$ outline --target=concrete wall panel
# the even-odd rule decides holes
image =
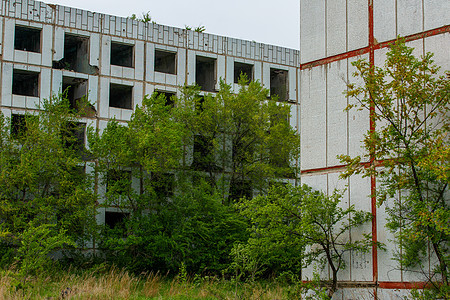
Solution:
[[[327,143],[327,166],[333,166],[341,164],[340,163],[336,155],[347,154],[348,152],[348,127],[347,112],[343,112],[347,105],[347,98],[342,94],[346,89],[347,67],[347,61],[345,60],[340,61],[334,62],[328,65],[327,80]]]
[[[3,36],[3,60],[13,61],[14,57],[14,49],[15,27],[15,20],[6,18],[5,21]]]
[[[12,102],[12,85],[13,69],[13,65],[10,63],[3,63],[2,69],[1,72],[2,76],[1,77],[2,84],[0,85],[2,86],[1,93],[1,104],[4,106],[11,106]]]
[[[347,0],[347,29],[348,33],[347,40],[347,45],[348,51],[350,51],[362,48],[368,45],[368,11],[367,0]]]
[[[326,14],[325,7],[326,0],[305,0],[300,2],[300,59],[301,63],[304,63],[316,60],[325,57],[326,53],[326,33],[325,18]]]
[[[436,64],[441,67],[439,74],[443,76],[444,72],[450,70],[450,53],[449,49],[450,39],[450,33],[447,33],[435,36],[427,37],[425,40],[425,51],[434,53],[433,59]]]
[[[347,0],[337,0],[333,1],[326,1],[326,24],[327,32],[326,36],[327,48],[326,55],[330,56],[345,52],[346,50],[346,46],[347,28],[346,19],[347,9],[346,4]]]
[[[397,6],[398,28],[397,34],[403,36],[409,35],[423,31],[423,13],[422,0],[397,0]]]
[[[354,205],[356,210],[371,211],[371,202],[370,193],[371,187],[370,178],[359,176],[361,175],[355,175],[349,178],[349,185],[350,205]],[[351,252],[351,280],[358,281],[372,281],[373,278],[372,273],[372,253],[361,253]],[[370,222],[356,228],[352,228],[351,232],[352,240],[354,241],[362,238],[364,233],[365,234],[371,233],[371,224]]]
[[[373,0],[374,16],[374,36],[377,42],[381,42],[389,40],[395,39],[397,34],[396,15],[396,0]]]
[[[450,14],[448,13],[450,10],[450,1],[442,0],[423,0],[424,16],[424,30],[429,30],[440,27],[450,24]]]
[[[363,144],[361,142],[366,134],[370,127],[369,115],[369,111],[367,110],[358,111],[355,107],[348,112],[348,154],[352,157],[358,156],[362,156],[367,152],[362,148]],[[348,81],[357,85],[362,85],[363,83],[362,79],[352,76],[356,69],[351,63],[361,57],[356,57],[354,58],[348,59]],[[356,104],[357,100],[353,98],[348,98],[349,104]],[[368,55],[365,55],[360,58],[368,59]]]
[[[325,65],[314,68],[301,71],[301,97],[300,101],[301,109],[301,139],[302,143],[301,148],[301,164],[303,170],[326,167],[326,84],[325,86],[327,68]]]

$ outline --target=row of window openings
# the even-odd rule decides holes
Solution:
[[[88,60],[89,46],[89,38],[70,34],[65,34],[64,41],[64,58],[59,61],[53,62],[53,68],[71,70],[82,73],[93,74],[99,73],[97,68],[90,65]],[[209,91],[214,92],[216,84],[216,59],[198,56],[196,58],[196,83],[200,86],[203,91]],[[41,48],[40,43],[41,29],[19,26],[15,26],[15,49],[34,52],[41,52]],[[127,67],[134,67],[134,46],[121,43],[111,42],[111,52],[110,61],[111,65],[115,65]],[[280,101],[284,101],[288,99],[288,71],[280,69],[270,68],[270,95],[277,95]],[[157,72],[172,74],[176,74],[176,53],[167,51],[155,50],[154,69]],[[238,83],[241,75],[245,75],[249,81],[253,81],[253,65],[239,62],[234,62],[234,83]]]

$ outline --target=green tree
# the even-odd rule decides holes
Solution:
[[[180,122],[184,123],[188,131],[186,144],[194,145],[192,168],[209,176],[210,182],[222,191],[225,204],[244,196],[251,197],[253,189],[265,193],[275,179],[296,177],[296,168],[290,164],[297,160],[299,152],[299,134],[289,125],[290,109],[289,104],[275,102],[276,99],[268,100],[268,90],[263,88],[259,82],[248,82],[246,78],[242,76],[238,93],[233,93],[230,86],[221,81],[219,92],[215,95],[200,96],[197,88],[186,88],[178,101],[183,112],[180,116]],[[227,187],[230,193],[226,194]]]
[[[199,87],[183,88],[180,98],[172,97],[171,101],[156,93],[144,99],[142,107],[137,107],[129,123],[124,125],[112,119],[102,133],[89,129],[89,144],[97,163],[99,182],[107,186],[102,205],[106,207],[114,206],[120,209],[124,215],[122,222],[113,229],[105,228],[105,237],[101,247],[115,254],[108,257],[129,259],[127,265],[137,270],[147,269],[178,270],[183,261],[188,271],[204,271],[217,272],[225,268],[234,242],[246,239],[246,222],[227,203],[245,196],[250,197],[253,189],[264,192],[273,180],[283,174],[293,175],[295,168],[289,167],[289,161],[296,158],[298,147],[298,136],[288,123],[289,107],[267,99],[267,91],[258,83],[243,83],[238,94],[232,94],[230,86],[223,84],[216,95],[199,96]],[[271,158],[270,153],[277,153],[279,160]]]
[[[84,172],[85,163],[83,159],[85,152],[78,139],[81,134],[82,127],[76,122],[78,116],[70,107],[69,101],[61,95],[43,101],[42,109],[33,114],[14,115],[9,119],[0,114],[0,240],[3,246],[14,250],[6,252],[18,258],[19,265],[23,264],[26,269],[36,255],[41,256],[34,264],[44,261],[50,252],[63,245],[56,240],[76,242],[80,248],[95,234],[94,217],[94,206],[96,198],[91,177]],[[22,247],[25,241],[38,240],[42,234],[42,249],[32,249],[28,247],[25,252]],[[26,255],[34,255],[30,258]]]
[[[363,141],[367,154],[361,157],[340,156],[341,160],[348,165],[345,176],[361,173],[367,176],[375,176],[380,184],[376,195],[379,204],[386,203],[389,216],[387,227],[394,233],[402,254],[396,255],[401,269],[406,270],[423,266],[429,253],[438,260],[435,270],[429,277],[427,271],[422,273],[432,282],[440,282],[434,287],[449,286],[449,223],[450,217],[448,191],[449,171],[448,167],[449,153],[448,135],[449,125],[449,75],[447,70],[445,76],[438,76],[439,68],[432,61],[433,54],[429,53],[419,59],[412,55],[413,49],[406,46],[401,39],[391,46],[383,67],[374,67],[364,60],[359,60],[353,63],[357,70],[355,76],[362,78],[365,84],[359,86],[349,83],[347,95],[356,99],[358,103],[347,108],[371,110],[371,117],[376,125],[374,130],[367,132]],[[441,297],[449,297],[448,288],[445,296],[441,293]],[[426,252],[430,244],[431,253]],[[370,164],[360,164],[368,160]]]
[[[338,192],[328,196],[305,185],[298,187],[275,185],[266,196],[261,195],[237,205],[243,215],[249,219],[253,225],[251,229],[251,237],[248,242],[254,250],[253,255],[257,257],[265,254],[269,260],[274,258],[277,265],[308,267],[315,262],[323,269],[327,264],[330,268],[332,280],[328,284],[328,296],[330,300],[337,288],[338,272],[345,268],[344,254],[349,251],[366,252],[370,250],[372,243],[370,234],[364,234],[360,240],[348,240],[346,236],[351,228],[355,228],[371,220],[372,216],[369,212],[355,210],[354,205],[344,209],[340,206],[341,196]]]

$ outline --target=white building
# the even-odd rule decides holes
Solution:
[[[72,85],[74,91],[68,96],[73,100],[85,95],[95,104],[96,114],[83,118],[82,122],[103,129],[110,117],[125,122],[129,120],[135,106],[141,103],[143,96],[155,91],[177,94],[177,87],[197,83],[203,87],[204,92],[215,92],[220,77],[233,86],[236,77],[242,70],[276,94],[286,90],[279,98],[292,104],[290,123],[301,132],[301,182],[330,193],[337,187],[348,186],[344,201],[372,213],[377,217],[365,229],[372,232],[376,240],[386,243],[388,252],[372,251],[371,255],[355,255],[348,258],[348,268],[340,273],[340,279],[349,286],[335,295],[336,299],[373,299],[375,293],[381,299],[395,299],[421,279],[397,270],[392,259],[394,247],[384,227],[385,213],[383,207],[378,208],[369,196],[376,188],[376,179],[353,177],[345,181],[337,179],[343,168],[335,156],[339,154],[357,155],[361,153],[360,142],[371,124],[366,112],[342,112],[350,100],[342,95],[353,72],[351,62],[362,57],[377,65],[383,63],[388,44],[399,35],[406,36],[409,45],[415,47],[417,55],[429,51],[434,52],[436,62],[448,71],[450,63],[450,1],[443,0],[300,0],[300,51],[149,23],[30,0],[1,0],[0,5],[0,61],[0,109],[7,116],[19,115],[37,108],[40,101]],[[311,274],[311,270],[304,270],[305,279]],[[104,211],[100,212],[99,220],[104,221]],[[328,276],[325,269],[322,276]]]

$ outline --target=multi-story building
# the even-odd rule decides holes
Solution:
[[[216,92],[220,78],[236,88],[238,74],[244,72],[253,80],[258,80],[281,100],[291,104],[291,125],[301,132],[301,177],[298,181],[330,193],[335,189],[348,186],[344,202],[373,213],[375,221],[362,230],[371,231],[375,240],[386,243],[388,250],[382,253],[374,247],[370,255],[348,255],[348,268],[340,273],[340,278],[349,287],[341,290],[335,295],[336,299],[371,299],[376,295],[381,299],[394,299],[422,279],[397,269],[392,258],[394,245],[384,227],[386,213],[383,207],[376,207],[374,199],[369,197],[376,189],[376,178],[364,178],[356,176],[344,181],[337,177],[344,168],[336,158],[338,154],[357,155],[361,153],[360,141],[371,125],[368,112],[342,111],[351,100],[342,95],[353,71],[352,61],[362,57],[377,65],[382,65],[389,44],[399,35],[406,36],[409,45],[415,47],[417,55],[428,51],[435,52],[435,61],[445,69],[449,70],[450,2],[443,0],[300,0],[300,51],[296,50],[149,23],[30,0],[1,0],[0,5],[0,61],[0,110],[7,116],[13,117],[38,109],[40,101],[71,86],[68,96],[73,103],[84,95],[94,104],[93,113],[79,121],[83,124],[89,124],[100,129],[105,128],[107,121],[113,117],[122,122],[129,121],[135,106],[141,104],[144,95],[156,92],[177,95],[179,86],[200,84],[203,93]],[[99,222],[105,222],[105,209],[99,209]],[[312,272],[306,269],[303,275],[305,280]],[[360,233],[353,231],[349,237]],[[328,276],[327,269],[321,275]]]

